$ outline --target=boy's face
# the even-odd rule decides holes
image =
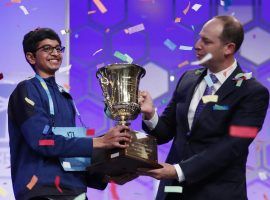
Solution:
[[[59,69],[63,58],[60,45],[57,40],[45,39],[38,43],[37,49],[35,53],[27,52],[26,56],[29,62],[30,63],[35,66],[36,71],[41,77],[46,78],[50,76],[54,76],[56,71]]]

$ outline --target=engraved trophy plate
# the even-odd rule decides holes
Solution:
[[[100,83],[105,101],[105,112],[108,117],[114,120],[119,124],[129,125],[131,120],[135,120],[140,112],[140,106],[138,103],[138,93],[140,80],[145,74],[145,69],[135,64],[130,64],[122,63],[120,64],[112,64],[101,68],[97,71],[96,75]],[[132,140],[130,146],[126,149],[98,150],[94,150],[92,158],[92,165],[86,169],[91,173],[102,173],[111,176],[117,176],[126,173],[135,172],[137,168],[159,168],[163,167],[157,163],[157,144],[155,136],[145,135],[142,137],[138,137],[140,133],[135,131],[130,134],[132,134]]]

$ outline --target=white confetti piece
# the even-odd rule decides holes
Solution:
[[[201,60],[191,62],[190,64],[193,65],[200,65],[208,61],[209,60],[213,58],[211,57],[213,57],[211,53],[206,54]]]
[[[182,50],[192,50],[194,48],[192,46],[188,46],[180,45],[179,49]]]
[[[35,105],[34,101],[33,101],[30,99],[26,97],[25,96],[25,101],[29,104],[33,106]]]
[[[200,8],[202,5],[200,4],[194,4],[192,7],[193,10],[197,12]]]
[[[139,24],[137,25],[124,30],[126,33],[131,34],[142,31],[143,30],[145,30],[144,24],[140,23],[142,24]]]
[[[28,15],[29,13],[25,6],[21,5],[22,6],[19,6],[22,11],[23,11],[25,15]]]
[[[206,95],[202,97],[202,100],[204,104],[208,103],[209,102],[217,102],[218,100],[218,95]]]
[[[165,186],[164,191],[164,192],[169,193],[182,193],[183,188],[180,186]]]

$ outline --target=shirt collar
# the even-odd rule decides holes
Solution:
[[[229,67],[217,73],[212,73],[208,68],[207,71],[207,75],[211,73],[215,75],[221,84],[223,84],[226,80],[232,73],[236,68],[237,67],[237,63],[236,59],[234,59],[234,63]]]

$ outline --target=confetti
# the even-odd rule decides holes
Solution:
[[[88,13],[88,15],[96,13],[96,10],[92,10],[94,11],[88,11],[87,15]]]
[[[54,140],[50,139],[41,139],[43,140],[39,140],[39,146],[54,146],[55,144]]]
[[[19,6],[22,11],[23,11],[25,15],[28,15],[29,13],[27,9],[26,10],[25,6],[21,5],[22,6]]]
[[[229,134],[234,137],[247,138],[255,138],[258,132],[258,128],[257,127],[245,126],[239,126],[233,125],[231,126],[230,127]]]
[[[108,28],[104,31],[107,33],[110,32],[110,28]]]
[[[4,197],[8,194],[7,193],[1,186],[0,189],[0,196],[2,196]]]
[[[201,60],[191,62],[190,64],[193,65],[200,65],[208,61],[209,60],[213,58],[211,57],[213,57],[211,53],[206,54]]]
[[[208,103],[209,102],[217,102],[218,100],[218,95],[206,95],[202,97],[202,100],[204,104]]]
[[[216,104],[213,106],[213,110],[218,110],[222,111],[225,110],[229,110],[229,106],[225,105],[220,105]]]
[[[171,51],[174,51],[176,48],[178,46],[169,39],[166,39],[163,44],[168,47]]]
[[[97,6],[101,13],[106,13],[107,11],[107,9],[106,8],[100,0],[93,0],[94,4]]]
[[[133,62],[133,58],[131,58],[128,54],[124,54],[125,57],[126,55],[126,62],[130,64]]]
[[[210,76],[210,74],[209,74],[205,76],[204,79],[206,82],[208,86],[208,87],[212,87],[214,84]]]
[[[24,98],[27,103],[33,106],[36,104],[30,99],[26,97]]]
[[[135,26],[128,28],[124,30],[126,32],[124,33],[131,34],[145,30],[144,24],[140,23],[142,24],[139,24]]]
[[[188,46],[180,45],[179,49],[182,50],[192,50],[194,48],[192,46]]]
[[[94,56],[98,53],[102,51],[104,49],[100,49],[96,51],[91,55]]]
[[[181,18],[180,17],[176,17],[174,22],[176,23],[180,23],[181,22]]]
[[[35,186],[38,180],[37,176],[33,175],[30,181],[27,185],[26,187],[30,190]]]
[[[86,193],[83,193],[74,198],[74,200],[85,200],[86,198]]]
[[[190,2],[189,0],[188,6],[183,10],[183,14],[186,15],[190,8]]]
[[[232,79],[236,81],[237,81],[236,86],[239,87],[240,87],[243,81],[243,80],[247,80],[252,78],[252,72],[248,73],[239,73]]]
[[[198,69],[195,71],[195,75],[201,75],[203,71],[203,69]]]
[[[164,191],[164,192],[169,193],[182,193],[183,188],[180,186],[165,186]]]
[[[57,189],[59,192],[63,193],[62,189],[60,187],[60,176],[56,176],[55,179],[55,185]]]
[[[47,134],[49,130],[50,126],[49,125],[45,125],[44,129],[43,130],[43,134]]]
[[[192,30],[195,31],[195,29],[194,25],[191,25]]]
[[[63,164],[64,169],[65,168],[71,169],[71,165],[70,162],[63,161],[62,166]]]
[[[91,136],[95,135],[95,129],[87,129],[86,134],[87,136]]]
[[[11,3],[21,3],[21,0],[11,0]]]
[[[202,5],[200,4],[194,4],[192,7],[193,10],[197,12],[200,8]]]
[[[117,185],[113,182],[111,182],[110,185],[111,187],[110,188],[112,196],[112,199],[116,200],[120,200],[119,196],[116,189],[117,187]]]
[[[118,58],[123,61],[126,61],[127,59],[127,57],[125,55],[118,51],[115,51],[114,56]]]
[[[260,171],[259,170],[258,175],[260,179],[260,180],[264,181],[268,179],[267,172],[265,171]]]
[[[62,35],[66,35],[66,34],[70,33],[70,30],[68,29],[64,29],[60,31]]]
[[[4,78],[3,73],[0,73],[0,80]]]
[[[182,63],[178,64],[178,68],[180,68],[184,66],[189,64],[189,61],[187,60],[183,61]]]
[[[147,138],[147,135],[146,134],[142,132],[137,131],[135,132],[136,136],[137,139]]]

